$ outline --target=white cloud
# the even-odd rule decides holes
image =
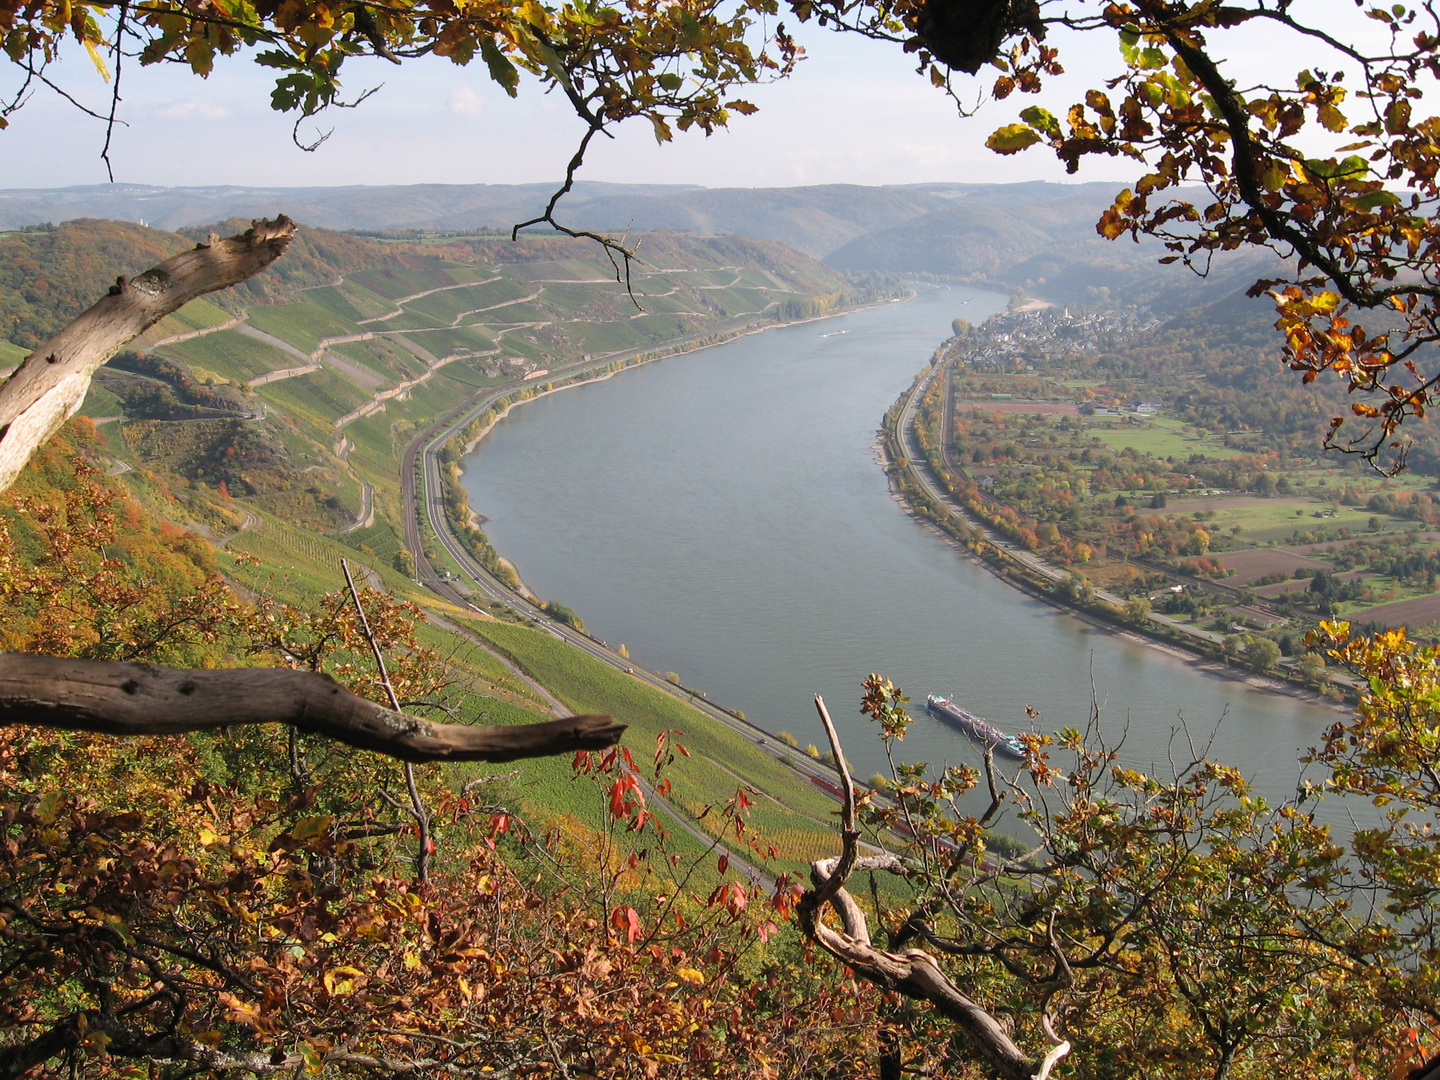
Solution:
[[[229,118],[232,114],[230,110],[220,105],[210,102],[185,101],[155,109],[153,115],[162,119],[184,121],[198,119],[208,121],[214,121]]]
[[[479,117],[485,110],[485,97],[468,86],[461,86],[453,90],[449,96],[449,111],[454,114],[467,117]]]

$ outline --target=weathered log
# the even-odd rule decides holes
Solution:
[[[501,762],[606,748],[618,742],[626,727],[605,715],[582,715],[529,725],[490,726],[438,723],[397,712],[352,694],[326,675],[283,669],[191,670],[0,652],[0,725],[24,724],[121,736],[171,735],[243,724],[280,723],[408,762],[455,761]]]
[[[282,215],[273,221],[256,221],[245,234],[204,243],[132,278],[120,278],[108,294],[36,350],[0,386],[0,491],[8,488],[28,460],[82,404],[95,371],[129,341],[194,298],[242,282],[270,265],[282,255],[296,232],[297,224]]]

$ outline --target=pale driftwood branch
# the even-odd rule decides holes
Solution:
[[[277,668],[193,670],[0,652],[0,726],[22,724],[123,736],[171,735],[243,724],[281,723],[408,762],[453,761],[501,762],[606,748],[618,742],[625,727],[608,716],[584,715],[535,724],[503,727],[436,723],[394,711],[350,693],[328,676]]]
[[[895,953],[873,946],[863,910],[844,887],[849,874],[857,869],[884,869],[904,873],[904,865],[893,855],[859,857],[855,790],[837,732],[820,697],[815,699],[841,776],[844,799],[841,817],[842,853],[837,857],[815,860],[810,871],[814,888],[805,893],[797,907],[801,927],[809,938],[864,979],[914,999],[928,1001],[941,1013],[964,1028],[1004,1080],[1047,1080],[1052,1069],[1070,1051],[1070,1044],[1061,1041],[1039,1062],[1025,1054],[992,1015],[962,992],[941,969],[933,957],[918,948]],[[820,916],[827,902],[841,920],[843,932],[827,926]],[[1047,1015],[1042,1019],[1048,1036],[1055,1041]]]
[[[283,215],[273,221],[256,221],[245,234],[200,245],[130,279],[119,278],[108,294],[35,351],[0,386],[0,491],[8,488],[30,457],[82,404],[95,371],[129,341],[194,298],[242,282],[270,265],[284,253],[298,226]]]

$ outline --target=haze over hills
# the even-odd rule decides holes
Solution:
[[[566,224],[628,237],[659,230],[713,236],[726,234],[779,242],[843,270],[928,274],[1067,304],[1103,304],[1112,299],[1148,303],[1161,312],[1177,312],[1245,287],[1271,270],[1272,257],[1260,252],[1227,257],[1206,280],[1175,267],[1157,272],[1156,260],[1165,253],[1158,241],[1102,240],[1094,225],[1117,191],[1115,183],[927,184],[877,187],[850,185],[747,189],[588,183],[579,183],[560,208]],[[94,217],[128,220],[170,230],[286,213],[307,225],[330,229],[372,231],[505,229],[540,213],[554,189],[549,183],[524,185],[434,185],[322,188],[165,187],[126,185],[0,191],[0,229]]]

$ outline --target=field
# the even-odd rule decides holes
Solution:
[[[1043,415],[1079,415],[1078,407],[1072,404],[1035,402],[992,401],[975,400],[973,401],[956,401],[955,406],[957,411],[977,410],[988,413]]]
[[[1357,533],[1367,530],[1372,513],[1362,507],[1349,507],[1293,495],[1288,497],[1234,496],[1170,500],[1163,512],[1169,514],[1214,513],[1205,520],[1205,528],[1213,534],[1228,533],[1239,536],[1241,541],[1283,541],[1316,528],[1336,529],[1343,527]]]
[[[361,332],[362,328],[313,304],[303,302],[292,304],[257,306],[250,309],[247,322],[264,332],[280,338],[307,354],[312,353],[318,348],[322,338],[344,336]]]
[[[1327,570],[1330,564],[1302,555],[1298,555],[1284,549],[1254,549],[1221,553],[1211,557],[1236,573],[1229,583],[1244,586],[1269,574],[1283,573],[1290,577],[1296,569]]]
[[[1365,609],[1357,609],[1344,613],[1347,619],[1364,622],[1375,621],[1390,626],[1421,626],[1440,620],[1440,592]]]
[[[1122,420],[1095,421],[1087,422],[1086,431],[1113,449],[1133,448],[1140,453],[1148,452],[1162,458],[1173,457],[1182,459],[1198,453],[1213,458],[1226,458],[1239,456],[1240,452],[1226,447],[1222,440],[1209,433],[1199,433],[1180,421],[1157,417],[1140,423],[1129,423]]]
[[[231,328],[200,337],[162,347],[158,354],[195,364],[237,383],[242,383],[267,372],[296,365],[299,361],[262,342],[249,337]]]
[[[232,318],[231,314],[202,297],[191,301],[149,330],[141,340],[155,340],[166,336],[223,324]]]

